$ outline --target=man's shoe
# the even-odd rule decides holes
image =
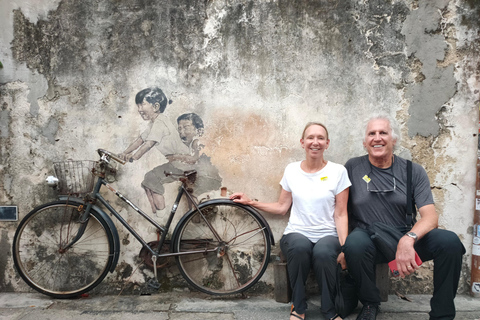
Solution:
[[[379,306],[377,305],[370,305],[366,304],[368,305],[364,305],[360,313],[357,317],[356,319],[359,320],[375,320],[378,312],[379,310]]]

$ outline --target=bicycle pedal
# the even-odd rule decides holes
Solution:
[[[157,290],[160,289],[160,285],[161,286],[159,282],[155,279],[150,279],[147,284],[147,285],[149,288]]]

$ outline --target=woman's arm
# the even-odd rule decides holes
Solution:
[[[334,218],[340,245],[344,246],[346,238],[348,234],[348,216],[347,205],[349,192],[349,188],[347,188],[335,196],[335,205]]]
[[[334,219],[340,244],[342,247],[345,243],[346,238],[348,234],[348,216],[347,205],[349,192],[349,188],[347,188],[335,196],[335,204]],[[342,269],[346,269],[346,263],[343,252],[339,254],[336,262],[342,264]]]
[[[234,193],[229,197],[235,202],[237,202],[242,204],[249,205],[258,209],[272,214],[276,214],[285,215],[290,207],[292,203],[292,196],[291,192],[287,192],[282,188],[281,193],[277,202],[273,203],[265,203],[251,200],[250,198],[243,193]]]

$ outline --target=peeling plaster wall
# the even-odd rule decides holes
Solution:
[[[424,165],[429,175],[442,227],[455,231],[467,247],[459,292],[469,291],[478,124],[480,45],[479,5],[477,1],[446,0],[436,1],[358,1],[306,0],[144,1],[64,0],[60,1],[2,1],[0,59],[4,67],[0,73],[0,205],[18,205],[21,219],[35,206],[55,198],[55,194],[42,183],[51,174],[53,161],[69,159],[96,159],[96,149],[103,148],[120,153],[145,129],[145,123],[136,111],[135,94],[146,87],[159,86],[173,103],[167,106],[165,114],[174,124],[179,115],[190,112],[198,114],[204,121],[203,149],[229,191],[243,191],[266,202],[276,200],[280,190],[279,182],[286,164],[304,157],[298,140],[306,121],[319,120],[330,129],[331,143],[326,158],[344,164],[350,157],[362,154],[363,119],[375,111],[384,110],[396,117],[401,125],[403,138],[399,154]],[[122,245],[121,257],[115,273],[107,278],[100,289],[110,293],[127,286],[127,292],[138,290],[152,272],[138,265],[137,255],[142,246],[118,224]],[[163,155],[153,150],[134,163],[121,168],[116,185],[145,209],[150,207],[140,183],[145,173],[166,160]],[[393,289],[405,292],[432,292],[432,264],[428,262],[419,274],[404,281],[395,280]],[[0,289],[22,291],[27,287],[16,274],[10,254],[0,259]],[[154,230],[125,208],[120,212],[148,240],[155,240]],[[174,266],[162,269],[164,290],[185,285]],[[17,223],[0,222],[0,247],[9,249]],[[265,214],[278,242],[288,219]],[[266,291],[273,283],[273,270],[270,266],[258,291]],[[176,186],[169,184],[165,194],[167,205],[173,203]],[[168,210],[156,212],[155,218],[163,221]],[[118,200],[112,199],[114,205],[123,206]]]
[[[438,134],[439,125],[435,117],[440,108],[452,98],[456,91],[456,82],[453,71],[454,67],[453,61],[448,61],[442,65],[437,65],[437,61],[444,61],[448,45],[446,36],[449,26],[442,15],[447,15],[449,1],[419,2],[419,7],[406,18],[402,31],[405,39],[407,54],[415,59],[417,63],[421,64],[420,73],[415,82],[407,87],[406,95],[410,102],[409,112],[411,116],[408,123],[409,133],[411,137],[417,134],[425,136]],[[419,34],[417,30],[425,30]]]

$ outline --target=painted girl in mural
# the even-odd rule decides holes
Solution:
[[[211,165],[210,158],[200,153],[203,146],[199,142],[199,138],[203,133],[204,124],[201,118],[193,113],[184,114],[177,119],[178,131],[170,120],[163,113],[170,102],[160,88],[155,87],[145,89],[137,93],[135,100],[140,115],[145,121],[149,121],[148,128],[119,156],[131,162],[139,159],[154,146],[166,157],[169,162],[160,165],[146,173],[142,183],[153,213],[166,207],[164,196],[165,191],[164,184],[172,182],[177,180],[165,176],[164,172],[181,173],[186,170],[196,169],[198,171],[197,178],[194,188],[194,195],[198,195],[204,192],[220,188],[221,179],[216,168]]]

